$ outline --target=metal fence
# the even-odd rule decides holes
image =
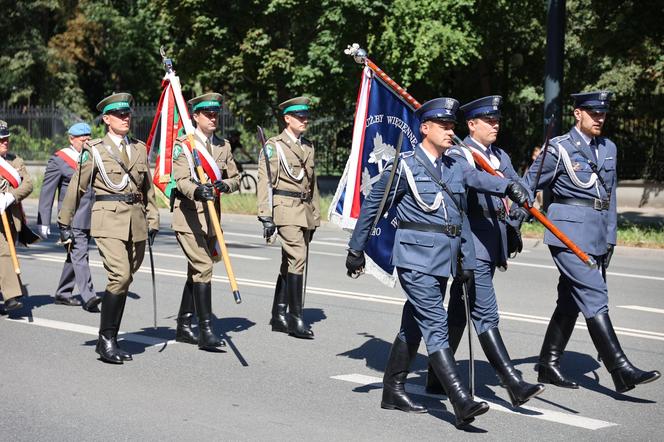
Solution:
[[[664,182],[664,95],[655,95],[644,97],[620,97],[613,106],[605,127],[605,135],[612,139],[618,147],[618,172],[620,179],[647,179]],[[64,133],[69,125],[80,120],[77,116],[55,106],[10,107],[0,104],[0,117],[22,136],[12,141],[12,149],[27,159],[45,159],[65,141]],[[530,154],[533,148],[542,142],[543,109],[541,105],[516,105],[507,103],[503,111],[503,118],[498,144],[509,152],[516,168],[522,168],[530,164]],[[319,175],[341,175],[350,151],[352,115],[342,121],[329,117],[321,116],[313,120],[307,135],[315,142],[317,153],[317,167]],[[240,130],[246,151],[256,154],[257,150],[253,128],[245,127],[245,120],[230,113],[227,108],[222,108],[219,118],[218,134],[226,137],[231,130]],[[142,103],[134,106],[131,132],[137,139],[147,140],[156,109],[156,103]],[[571,111],[563,117],[563,127],[565,131],[575,123]],[[277,128],[277,121],[265,122],[268,127]],[[458,133],[464,135],[464,124],[459,124]],[[100,116],[93,122],[100,123]]]

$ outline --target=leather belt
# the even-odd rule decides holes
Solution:
[[[478,207],[471,210],[469,214],[470,217],[483,216],[487,218],[492,218],[495,216],[499,220],[505,221],[508,216],[504,207],[500,207],[491,211],[489,208]]]
[[[140,193],[131,193],[127,194],[121,194],[99,195],[95,195],[95,201],[113,201],[124,202],[128,204],[135,204],[143,202],[143,195]]]
[[[399,221],[398,227],[401,229],[413,230],[427,232],[443,233],[449,236],[455,237],[460,236],[462,226],[453,224],[429,224],[403,221]]]
[[[297,198],[301,200],[306,202],[310,202],[311,201],[311,197],[308,192],[299,192],[274,189],[273,191],[273,195],[284,196],[288,197]]]
[[[568,198],[556,196],[554,194],[553,203],[589,207],[599,211],[608,210],[610,206],[610,199],[583,198]]]

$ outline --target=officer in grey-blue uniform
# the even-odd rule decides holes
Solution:
[[[506,194],[522,203],[527,200],[527,192],[518,183],[479,172],[465,163],[443,155],[453,143],[452,138],[458,101],[451,98],[438,98],[425,103],[417,112],[421,125],[422,143],[415,147],[414,151],[402,154],[397,164],[398,177],[387,189],[391,167],[387,167],[380,179],[363,203],[361,213],[350,241],[346,264],[349,274],[359,274],[365,266],[364,251],[383,193],[389,192],[388,200],[396,204],[398,227],[391,259],[407,297],[403,310],[400,330],[393,344],[385,372],[381,407],[389,409],[398,409],[409,412],[425,412],[426,408],[412,402],[405,392],[404,385],[410,364],[416,355],[420,340],[424,338],[431,365],[446,389],[454,410],[458,427],[473,421],[474,417],[489,410],[487,403],[474,401],[460,381],[453,355],[449,347],[447,332],[447,316],[443,303],[448,277],[467,276],[475,266],[474,248],[467,218],[464,213],[466,185],[501,196]],[[462,270],[457,268],[460,259]]]
[[[498,308],[493,283],[493,277],[497,268],[506,269],[508,256],[521,249],[510,250],[508,243],[508,229],[515,229],[507,223],[507,202],[504,198],[469,188],[467,194],[468,214],[476,258],[474,277],[467,282],[471,315],[475,329],[484,352],[508,393],[513,406],[520,406],[544,390],[544,385],[526,383],[512,363],[498,328],[499,322]],[[513,168],[509,155],[503,150],[494,144],[498,134],[501,116],[500,107],[502,97],[493,95],[475,100],[459,107],[464,113],[469,132],[464,142],[475,154],[479,155],[496,170],[497,174],[514,181],[522,180]],[[451,285],[448,312],[449,342],[453,353],[457,349],[465,327],[466,317],[463,296],[463,284],[456,278]],[[455,145],[446,154],[481,171],[480,165],[476,164],[470,151]],[[442,389],[430,366],[427,381],[427,391],[431,393],[442,393]]]
[[[545,233],[544,242],[548,245],[554,261],[560,273],[557,305],[547,329],[538,364],[539,381],[567,388],[579,388],[577,383],[565,377],[560,368],[560,359],[573,330],[579,311],[584,315],[593,342],[607,369],[611,373],[617,392],[625,392],[640,384],[653,381],[661,377],[658,371],[645,372],[632,365],[621,348],[608,314],[608,289],[603,275],[610,262],[616,240],[617,217],[616,204],[616,174],[617,152],[615,144],[601,135],[612,94],[606,91],[573,94],[576,124],[568,133],[550,140],[537,189],[549,188],[553,196],[547,214],[550,220],[579,247],[598,262],[600,269],[588,267],[549,231]],[[525,176],[528,187],[532,186],[543,156],[541,153]],[[516,210],[510,213],[515,219],[522,219],[520,212]]]
[[[82,305],[85,310],[91,312],[99,312],[97,306],[101,301],[101,297],[97,296],[94,289],[90,272],[88,252],[90,237],[90,227],[91,209],[95,191],[89,190],[82,197],[72,222],[73,237],[55,294],[55,304],[74,306]],[[73,125],[68,129],[69,146],[56,152],[48,161],[44,175],[39,200],[37,224],[40,235],[45,239],[50,232],[50,224],[55,194],[58,193],[58,205],[61,205],[72,177],[77,168],[78,160],[83,144],[90,139],[91,129],[88,124],[81,122]],[[74,286],[78,286],[83,303],[73,297]]]

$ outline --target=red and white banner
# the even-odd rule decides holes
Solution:
[[[80,154],[76,150],[71,147],[66,147],[68,148],[61,149],[55,152],[55,155],[59,157],[64,161],[73,169],[76,170],[78,166],[78,162]]]
[[[20,184],[22,180],[17,170],[8,162],[2,157],[0,157],[0,176],[9,182],[9,183],[13,188],[17,188]]]

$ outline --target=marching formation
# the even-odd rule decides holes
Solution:
[[[546,141],[540,154],[522,178],[516,173],[507,152],[494,144],[500,131],[502,96],[481,97],[463,105],[451,97],[434,98],[417,107],[412,116],[417,123],[408,134],[401,127],[399,145],[363,199],[348,247],[347,274],[355,279],[374,264],[370,253],[379,222],[387,216],[395,231],[389,261],[406,297],[399,327],[387,359],[380,407],[415,413],[428,411],[406,393],[405,382],[423,339],[428,357],[427,392],[449,397],[459,428],[489,410],[489,404],[474,399],[474,381],[466,388],[458,372],[455,354],[465,330],[475,330],[483,351],[515,408],[545,391],[545,383],[564,388],[579,388],[575,380],[566,376],[559,363],[580,312],[585,318],[591,338],[619,393],[659,378],[659,371],[643,371],[634,366],[623,352],[609,317],[606,273],[616,241],[616,146],[601,134],[610,107],[611,92],[598,91],[573,94],[575,126],[566,134]],[[133,97],[128,93],[113,93],[96,105],[106,129],[105,137],[92,139],[90,125],[76,122],[68,131],[69,145],[54,153],[46,165],[37,215],[37,234],[48,238],[56,193],[60,242],[66,248],[66,258],[54,296],[56,304],[82,307],[86,312],[101,313],[96,352],[105,363],[122,364],[133,360],[131,354],[119,347],[117,340],[131,282],[159,232],[159,215],[146,144],[129,136]],[[215,352],[227,345],[212,329],[212,284],[214,263],[228,259],[219,222],[220,198],[239,189],[240,177],[229,142],[215,135],[223,97],[218,93],[207,93],[188,100],[189,109],[177,108],[185,121],[183,133],[174,139],[169,167],[172,171],[168,188],[173,231],[187,261],[187,276],[177,314],[175,340]],[[272,331],[311,341],[315,335],[303,318],[310,242],[321,222],[320,201],[315,168],[315,146],[306,137],[312,103],[308,97],[295,97],[278,105],[283,131],[267,140],[259,127],[260,149],[258,164],[257,213],[266,243],[281,242],[281,260],[269,322]],[[552,222],[544,238],[559,273],[558,298],[539,355],[537,383],[528,383],[515,368],[499,329],[498,298],[493,281],[496,270],[507,270],[508,259],[521,251],[520,223],[533,216]],[[24,292],[14,242],[35,242],[20,204],[34,189],[23,160],[10,152],[10,132],[6,122],[0,121],[0,212],[3,224],[0,239],[0,287],[6,311],[21,309]],[[88,246],[93,237],[103,261],[108,283],[101,297],[94,290],[88,262]],[[537,193],[547,188],[553,196],[545,217],[530,206]],[[467,126],[468,136],[463,141],[454,134],[461,121]],[[182,99],[176,77],[171,77],[174,103]],[[448,309],[443,305],[451,278]],[[410,148],[400,149],[405,134]],[[224,262],[233,285],[230,262]],[[76,286],[83,300],[73,297]],[[240,291],[233,287],[237,303]]]

